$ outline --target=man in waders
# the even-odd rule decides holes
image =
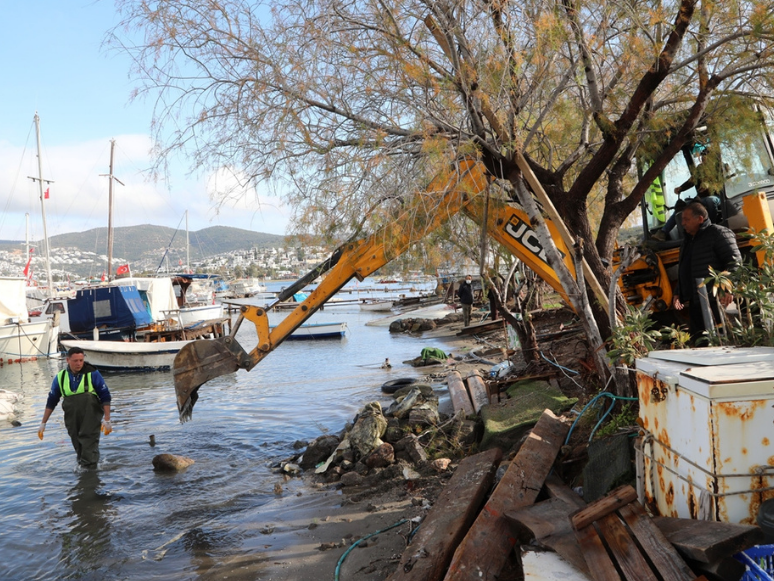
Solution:
[[[100,431],[106,435],[111,433],[110,410],[111,395],[102,376],[95,367],[85,362],[83,350],[74,346],[66,353],[67,368],[57,374],[52,383],[42,421],[38,433],[39,438],[43,440],[46,423],[59,401],[63,397],[62,407],[64,414],[65,425],[69,434],[80,465],[87,468],[96,468],[99,457],[99,445]]]

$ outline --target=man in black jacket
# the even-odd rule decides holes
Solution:
[[[461,284],[457,293],[462,307],[463,315],[463,325],[466,327],[470,325],[473,298],[472,279],[472,275],[467,275],[465,282]]]
[[[687,305],[689,309],[691,338],[693,342],[706,330],[699,293],[699,283],[708,277],[710,266],[716,271],[727,271],[734,270],[742,260],[734,234],[731,229],[709,222],[707,209],[701,203],[693,202],[686,207],[682,215],[682,223],[685,234],[680,251],[678,278],[678,283],[673,302],[675,309],[681,310]],[[716,321],[721,322],[717,301],[710,289],[708,293],[709,303]],[[721,303],[724,308],[733,300],[730,294],[721,298]]]

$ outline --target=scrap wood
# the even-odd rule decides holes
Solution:
[[[511,522],[521,544],[526,544],[530,541],[529,536],[533,537],[540,546],[550,548],[571,564],[586,574],[590,573],[570,521],[570,514],[577,510],[576,506],[569,504],[564,500],[559,498],[554,498],[514,511],[507,511],[504,516]]]
[[[447,374],[447,384],[454,411],[455,413],[462,410],[466,416],[475,414],[475,412],[468,393],[461,376],[458,371],[452,371]]]
[[[475,413],[478,413],[483,406],[489,404],[488,391],[483,379],[477,370],[472,370],[467,376],[465,381]]]
[[[740,552],[763,542],[764,536],[760,528],[752,525],[745,525],[713,521],[698,520],[679,518],[657,517],[652,520],[659,529],[674,546],[683,557],[705,563],[711,563]]]
[[[605,497],[580,510],[572,516],[571,520],[590,572],[596,581],[617,581],[622,578],[628,581],[693,581],[696,577],[666,538],[653,523],[636,499],[636,492],[631,486],[622,486]]]
[[[411,543],[404,552],[397,570],[390,578],[391,581],[436,581],[442,578],[457,547],[475,518],[492,485],[497,467],[502,457],[502,452],[495,448],[469,457],[461,461],[447,485],[428,514]]]
[[[484,581],[496,579],[506,562],[516,542],[504,513],[531,505],[537,497],[551,469],[569,428],[549,410],[545,410],[540,419],[529,435],[455,553],[445,579],[447,581]]]

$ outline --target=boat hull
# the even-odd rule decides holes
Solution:
[[[381,312],[392,312],[393,303],[390,299],[389,301],[365,301],[360,303],[360,311]]]
[[[15,362],[32,358],[57,356],[56,339],[59,327],[52,327],[52,320],[46,320],[14,324],[0,325],[0,359]]]
[[[142,342],[65,341],[61,341],[62,346],[66,349],[77,347],[83,349],[86,360],[100,370],[119,371],[164,371],[172,369],[175,357],[180,349],[192,341]]]
[[[286,340],[311,340],[334,339],[340,339],[344,337],[346,333],[347,327],[346,323],[342,322],[336,322],[334,323],[326,323],[302,325],[295,330]]]

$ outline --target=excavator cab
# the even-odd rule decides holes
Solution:
[[[737,241],[743,256],[755,246],[755,242],[745,235],[749,232],[772,231],[771,216],[774,199],[774,150],[765,119],[761,116],[759,131],[743,140],[711,141],[706,128],[699,128],[693,141],[687,144],[671,161],[651,186],[641,202],[643,242],[640,247],[642,257],[628,266],[619,280],[619,286],[627,302],[632,306],[655,312],[667,311],[671,304],[673,287],[677,278],[679,251],[683,236],[680,218],[681,202],[688,203],[698,196],[697,183],[720,201],[716,214],[719,223],[730,228],[739,235]],[[621,263],[621,250],[616,253],[614,263]],[[640,168],[643,174],[649,164],[641,161]],[[670,216],[674,213],[676,218],[669,224]],[[763,260],[762,256],[756,256],[759,263]],[[679,187],[682,191],[678,194],[674,190]]]

